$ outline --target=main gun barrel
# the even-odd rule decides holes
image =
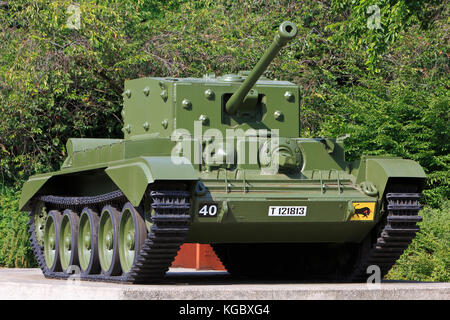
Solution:
[[[225,109],[228,114],[234,114],[236,111],[242,104],[246,96],[259,78],[284,45],[285,45],[297,35],[297,29],[296,25],[288,21],[286,21],[281,24],[277,33],[270,47],[266,51],[246,79],[234,94],[230,98],[226,104]]]

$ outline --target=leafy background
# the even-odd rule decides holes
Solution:
[[[449,259],[449,76],[449,1],[363,0],[296,1],[292,0],[160,0],[80,0],[81,26],[79,30],[68,29],[66,23],[72,13],[67,11],[72,1],[14,0],[0,3],[0,266],[35,266],[27,241],[27,215],[16,210],[21,184],[32,174],[58,169],[66,154],[65,143],[69,137],[122,137],[120,113],[124,80],[144,76],[200,77],[207,73],[234,73],[240,70],[250,70],[270,42],[277,27],[283,20],[291,20],[299,26],[299,35],[270,66],[265,75],[272,78],[290,80],[302,87],[301,115],[302,137],[351,135],[346,141],[348,160],[356,159],[362,154],[388,154],[416,160],[425,168],[428,178],[422,201],[425,205],[421,232],[390,273],[387,278],[434,281],[448,281],[450,276]],[[380,28],[368,28],[368,21],[374,17],[367,9],[373,5],[379,6]]]

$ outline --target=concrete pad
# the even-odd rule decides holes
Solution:
[[[429,283],[398,281],[385,281],[380,284],[362,284],[285,282],[277,281],[251,282],[231,279],[227,272],[217,271],[197,271],[193,269],[176,269],[169,270],[166,278],[161,284],[141,285],[117,284],[82,281],[72,281],[45,279],[39,269],[0,269],[0,299],[47,299],[51,300],[74,299],[90,300],[95,299],[135,299],[168,300],[172,299],[183,300],[298,300],[325,299],[368,300],[401,300],[405,299],[424,300],[434,299],[441,300],[450,300],[450,283]]]

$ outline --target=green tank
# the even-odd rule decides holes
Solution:
[[[123,139],[68,139],[67,156],[59,171],[32,176],[23,186],[19,209],[29,212],[31,244],[38,263],[46,277],[65,279],[76,273],[85,280],[143,283],[161,280],[184,242],[210,244],[231,275],[237,277],[322,279],[364,282],[374,265],[384,276],[414,238],[420,221],[418,200],[426,178],[422,166],[411,160],[386,156],[361,156],[360,161],[346,162],[344,155],[344,138],[300,138],[300,89],[295,83],[266,79],[262,74],[284,45],[297,36],[297,28],[293,23],[283,22],[271,45],[252,71],[216,77],[212,74],[199,78],[148,77],[126,81],[123,96]]]

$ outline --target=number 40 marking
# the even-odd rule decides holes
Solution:
[[[199,211],[199,215],[206,216],[216,216],[218,210],[217,205],[213,204],[204,204]]]

